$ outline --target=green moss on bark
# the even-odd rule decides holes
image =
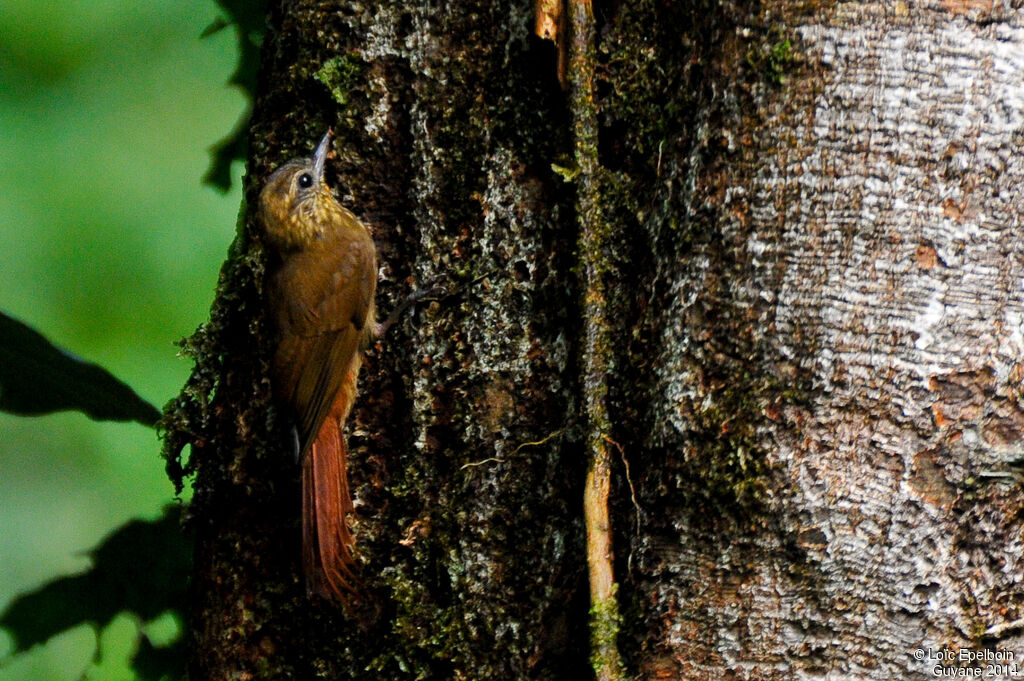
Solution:
[[[360,57],[348,54],[328,59],[314,74],[315,79],[326,87],[339,110],[343,111],[350,103],[350,93],[358,86],[365,75],[366,69],[365,63]]]

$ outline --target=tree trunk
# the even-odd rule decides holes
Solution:
[[[261,300],[263,254],[251,209],[246,211],[208,322],[187,345],[198,361],[195,373],[169,414],[168,451],[193,444],[181,473],[194,473],[193,678],[580,679],[591,665],[590,598],[584,484],[598,451],[610,462],[611,553],[606,551],[618,612],[606,637],[632,677],[651,679],[929,678],[940,656],[959,651],[1013,653],[1024,674],[1021,472],[1024,287],[1012,268],[1024,258],[1018,194],[1024,168],[1015,153],[1024,119],[1024,16],[991,0],[916,3],[596,2],[592,25],[580,27],[582,0],[568,1],[556,42],[535,36],[532,4],[462,1],[441,6],[416,0],[384,6],[338,0],[284,4],[272,10],[253,122],[246,191],[250,208],[270,169],[307,152],[333,126],[339,152],[330,169],[341,199],[372,228],[382,264],[378,306],[385,312],[415,286],[441,276],[451,295],[420,309],[369,352],[348,432],[363,599],[348,612],[306,597],[300,574],[298,470],[265,377],[269,348]],[[591,29],[589,50],[568,45]]]

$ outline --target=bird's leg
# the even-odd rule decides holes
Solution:
[[[376,324],[374,331],[374,337],[379,340],[393,324],[398,321],[402,314],[418,302],[433,295],[444,296],[447,292],[447,288],[443,286],[433,286],[433,279],[431,284],[423,288],[415,290],[406,297],[400,304],[396,306],[385,320]]]

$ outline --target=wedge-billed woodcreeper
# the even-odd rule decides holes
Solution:
[[[369,230],[335,198],[323,175],[333,135],[328,131],[311,157],[289,161],[271,174],[260,194],[258,212],[269,254],[265,292],[268,317],[274,328],[276,344],[271,366],[271,381],[275,399],[294,421],[302,481],[302,556],[308,591],[345,603],[354,593],[353,538],[346,518],[353,509],[347,478],[347,448],[343,429],[354,400],[363,346],[384,330],[375,320],[374,302],[377,279],[376,251]]]

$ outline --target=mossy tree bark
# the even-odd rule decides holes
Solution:
[[[534,36],[530,2],[366,3],[309,0],[273,8],[252,127],[246,192],[250,207],[267,172],[289,157],[306,154],[328,126],[339,136],[331,169],[342,199],[373,229],[382,262],[379,307],[386,311],[415,285],[443,276],[453,294],[420,310],[370,351],[349,431],[364,600],[350,613],[306,598],[299,572],[298,472],[266,382],[267,339],[261,304],[263,250],[250,211],[244,215],[208,323],[188,342],[197,370],[168,415],[168,452],[193,445],[182,472],[195,473],[192,522],[197,531],[191,678],[577,679],[590,666],[583,488],[595,434],[611,459],[611,516],[621,625],[617,639],[627,674],[644,678],[899,678],[930,673],[913,651],[989,647],[1024,654],[1020,474],[1024,286],[1013,268],[1024,259],[1018,192],[1024,173],[1018,150],[1024,101],[1024,19],[1005,5],[985,3],[596,2],[592,72],[597,135],[582,135],[580,111],[559,83],[559,48]],[[601,290],[601,347],[588,347],[588,290]],[[588,384],[598,382],[608,423],[588,423]],[[584,228],[599,234],[600,253],[585,254]]]

